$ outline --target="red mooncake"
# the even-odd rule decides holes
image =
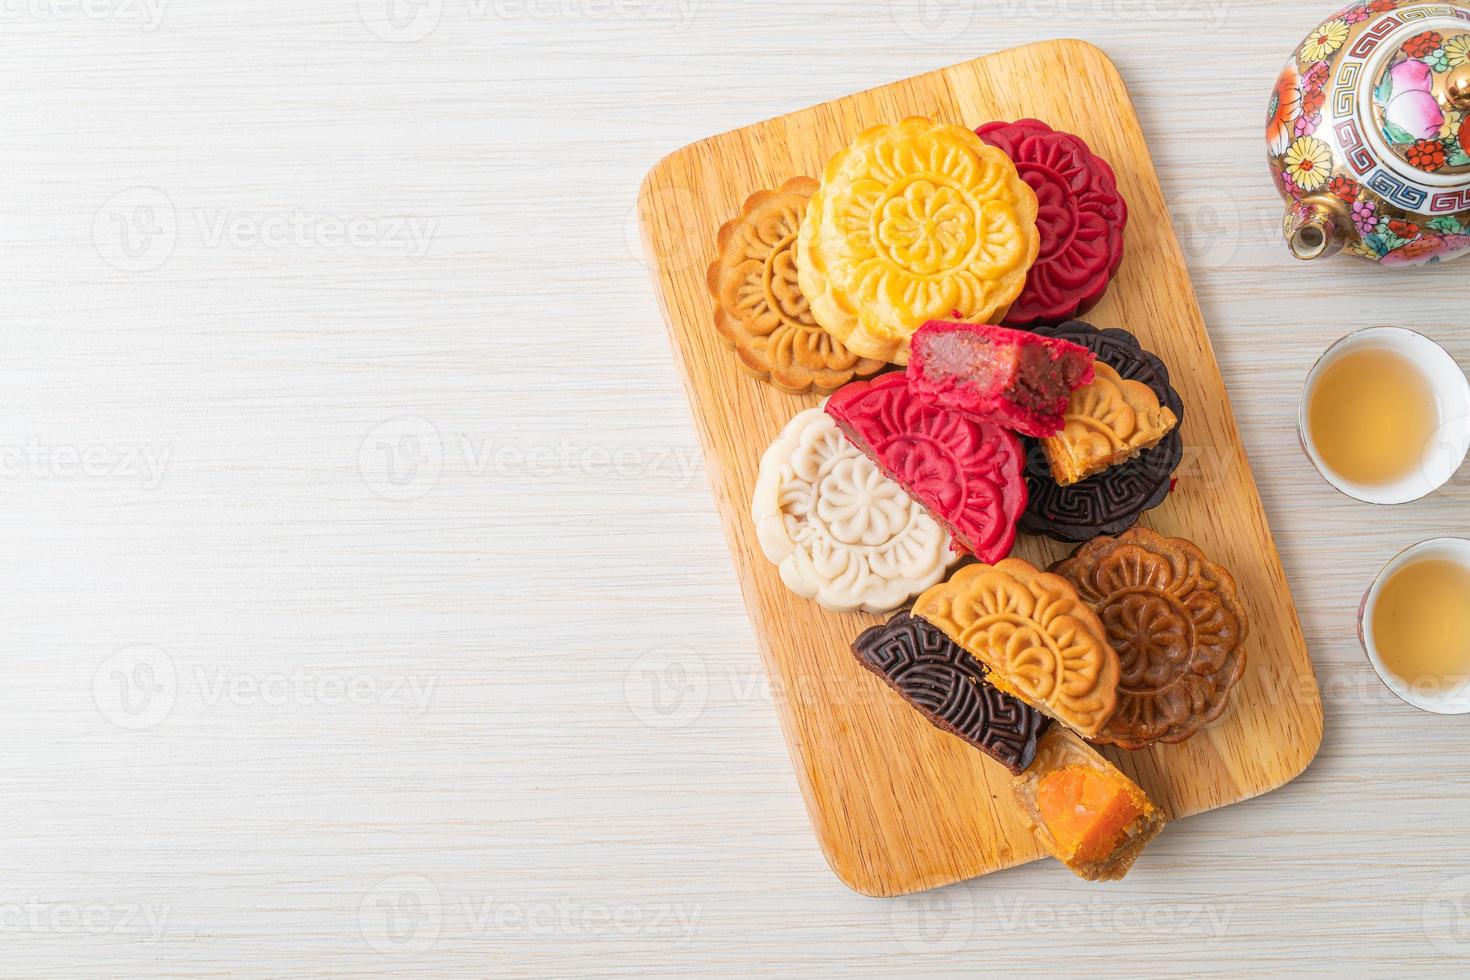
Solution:
[[[829,398],[825,409],[851,441],[953,533],[955,540],[987,565],[997,562],[1009,555],[1016,535],[1016,524],[1027,503],[1027,490],[1023,475],[1024,453],[1018,437],[997,425],[981,422],[925,401],[912,392],[903,373],[894,372],[866,382],[850,383]]]
[[[912,338],[908,385],[918,396],[943,408],[1035,438],[1051,437],[1062,431],[1072,392],[1090,383],[1094,379],[1093,355],[1086,347],[1063,340],[1003,327],[944,321],[928,321]]]
[[[1006,326],[1021,327],[1062,322],[1089,311],[1102,297],[1122,262],[1127,210],[1111,166],[1077,136],[1055,130],[1039,120],[1025,119],[1013,123],[995,122],[975,130],[982,141],[1005,152],[1016,165],[1023,180],[1036,192],[1039,202],[1038,229],[1041,250],[1019,297],[1015,300],[1003,322]]]

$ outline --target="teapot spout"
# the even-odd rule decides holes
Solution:
[[[1285,222],[1285,236],[1292,255],[1301,260],[1313,260],[1327,258],[1337,254],[1349,243],[1348,218],[1345,206],[1331,198],[1314,197],[1288,203]]]

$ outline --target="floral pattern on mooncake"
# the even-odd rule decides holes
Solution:
[[[1119,659],[1106,640],[1103,624],[1065,578],[1040,571],[1021,559],[1008,559],[994,566],[980,564],[964,567],[947,582],[925,591],[914,604],[914,614],[934,624],[985,664],[990,682],[1089,738],[1099,736],[1115,708],[1120,672]]]
[[[774,191],[762,191],[748,198],[739,217],[721,227],[717,237],[719,254],[707,273],[707,287],[717,302],[714,323],[724,343],[734,351],[745,371],[785,392],[798,395],[814,390],[829,394],[855,377],[873,374],[885,366],[883,361],[859,357],[819,326],[798,286],[794,252],[795,239],[809,200],[819,185],[810,178],[797,176]]]
[[[986,145],[969,129],[912,116],[898,124],[870,128],[827,163],[820,187],[811,200],[797,240],[798,281],[818,323],[859,355],[907,364],[910,335],[929,319],[955,319],[978,323],[997,323],[1020,293],[1039,251],[1037,197],[1002,151]]]
[[[1242,644],[1248,632],[1247,616],[1229,571],[1208,560],[1197,546],[1184,539],[1167,539],[1141,526],[1115,538],[1101,538],[1083,546],[1069,559],[1055,565],[1053,571],[1073,584],[1083,599],[1096,610],[1122,666],[1118,708],[1097,741],[1135,750],[1156,742],[1183,742],[1226,711],[1231,690],[1244,674],[1246,659]]]
[[[753,498],[752,515],[763,552],[778,567],[782,579],[791,590],[837,612],[890,612],[941,579],[956,559],[949,534],[896,484],[844,438],[834,422],[818,407],[795,416],[763,456]]]
[[[1177,425],[1178,419],[1169,407],[1162,405],[1156,392],[1144,383],[1124,378],[1109,364],[1100,360],[1094,363],[1094,378],[1091,383],[1074,391],[1064,417],[1062,432],[1041,440],[1055,479],[1063,487],[1072,485],[1158,445]]]
[[[1008,556],[1014,543],[1017,522],[1027,503],[1023,448],[1015,435],[999,426],[974,420],[922,400],[909,388],[904,373],[894,372],[868,382],[853,382],[827,400],[826,409],[849,438],[947,527],[958,543],[982,561],[994,562]]]
[[[1023,180],[1036,192],[1039,204],[1038,225],[1041,249],[1023,290],[1006,315],[1004,326],[1024,328],[1039,323],[1060,323],[1087,312],[1101,300],[1122,262],[1128,211],[1111,166],[1081,139],[1032,118],[1011,123],[993,122],[975,130],[982,140],[1005,151],[1016,165]]]

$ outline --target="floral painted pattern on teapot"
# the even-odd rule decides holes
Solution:
[[[1270,165],[1287,206],[1284,231],[1291,251],[1303,260],[1324,257],[1343,250],[1385,265],[1410,265],[1445,261],[1470,253],[1470,0],[1359,0],[1319,26],[1303,41],[1279,78],[1271,99],[1266,132]]]

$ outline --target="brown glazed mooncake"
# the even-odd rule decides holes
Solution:
[[[937,627],[987,667],[987,678],[997,689],[1013,695],[1089,738],[1099,735],[1115,708],[1120,670],[1117,656],[1107,643],[1101,622],[1066,579],[1040,571],[1021,559],[1009,558],[995,565],[974,564],[961,569],[946,582],[928,589],[916,600],[912,612]]]
[[[1247,616],[1229,571],[1208,560],[1197,546],[1185,539],[1165,538],[1147,528],[1137,527],[1116,538],[1102,537],[1078,549],[1072,557],[1053,566],[1053,572],[1069,581],[1096,612],[1122,665],[1117,708],[1095,741],[1136,750],[1154,743],[1180,743],[1225,713],[1232,689],[1243,676],[1247,662],[1243,644],[1248,632]]]
[[[1094,364],[1094,379],[1074,392],[1064,415],[1064,425],[1060,433],[1041,441],[1056,482],[1064,488],[1132,459],[1159,444],[1177,425],[1178,419],[1169,407],[1161,404],[1158,394],[1144,383],[1123,378],[1112,366],[1100,360]]]
[[[1136,785],[1072,732],[1054,725],[1042,739],[1036,758],[1028,770],[1012,782],[1014,797],[1040,843],[1076,875],[1087,880],[1120,880],[1126,875],[1148,842],[1162,829],[1167,819]]]
[[[873,374],[886,365],[881,361],[857,356],[818,325],[798,284],[793,245],[808,203],[818,184],[810,178],[797,176],[775,191],[759,191],[746,201],[740,215],[718,230],[718,256],[707,272],[707,288],[716,301],[714,324],[724,344],[735,352],[743,370],[788,394],[831,393],[856,377]]]

